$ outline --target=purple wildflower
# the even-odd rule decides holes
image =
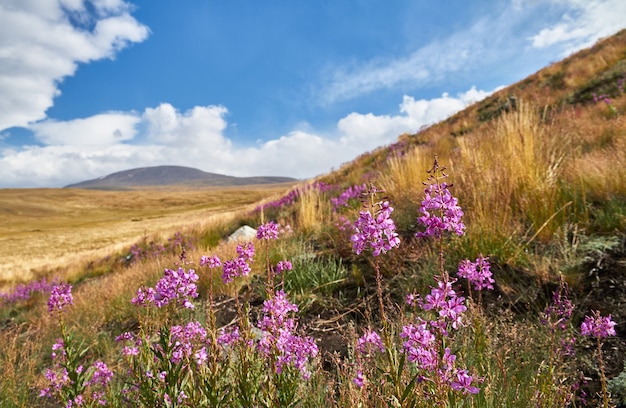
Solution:
[[[95,361],[92,366],[94,370],[90,380],[87,382],[87,386],[98,384],[104,387],[111,381],[113,377],[113,373],[104,362],[100,361]]]
[[[156,307],[160,308],[172,302],[174,302],[186,308],[193,309],[194,306],[189,299],[198,297],[197,288],[195,283],[198,279],[198,276],[193,269],[186,270],[180,266],[177,270],[165,269],[163,278],[158,281],[154,288],[140,288],[137,293],[137,296],[130,301],[135,305],[146,305],[153,302]]]
[[[264,332],[258,345],[260,351],[266,355],[273,355],[274,369],[277,374],[281,374],[285,366],[292,366],[300,371],[304,379],[308,379],[311,375],[306,366],[308,359],[318,354],[318,348],[313,339],[309,337],[302,337],[293,333],[297,326],[295,318],[287,316],[291,312],[297,312],[298,308],[287,299],[285,293],[281,290],[276,292],[274,297],[265,301],[263,310],[264,315],[257,325]]]
[[[373,250],[373,256],[377,256],[399,246],[400,240],[395,230],[395,224],[389,215],[395,210],[390,205],[388,201],[381,201],[373,205],[380,207],[373,216],[370,211],[360,211],[359,218],[355,221],[354,226],[355,233],[351,238],[353,245],[353,249],[357,255],[366,250],[368,246]]]
[[[185,326],[173,326],[170,331],[170,333],[172,352],[171,362],[177,364],[184,360],[185,361],[189,361],[193,358],[197,361],[202,355],[201,349],[203,348],[207,338],[207,332],[199,322],[190,322]]]
[[[361,388],[364,386],[365,382],[365,378],[363,374],[362,370],[358,370],[357,373],[356,377],[353,380],[354,383],[357,387]]]
[[[291,262],[287,260],[282,260],[284,261],[279,261],[275,268],[276,274],[280,274],[286,271],[290,271],[294,268],[293,267]]]
[[[236,277],[244,276],[248,276],[251,271],[249,264],[253,262],[254,260],[255,249],[253,243],[248,243],[244,244],[237,245],[237,251],[238,255],[236,258],[223,262],[223,268],[222,279],[225,284],[231,283]]]
[[[430,331],[426,322],[420,321],[420,325],[412,325],[404,326],[400,335],[405,341],[403,347],[409,361],[414,363],[420,368],[428,370],[433,370],[437,368],[438,357],[436,348],[435,335]]]
[[[554,292],[551,304],[547,306],[544,312],[545,319],[542,319],[542,323],[547,324],[549,321],[553,329],[557,327],[562,330],[566,330],[566,322],[572,317],[574,306],[568,295],[568,286],[561,276],[559,276],[559,287]]]
[[[372,330],[367,330],[358,340],[357,345],[357,349],[361,354],[366,354],[373,350],[377,350],[381,352],[385,352],[385,348],[379,334]]]
[[[492,273],[490,270],[490,265],[487,258],[480,255],[474,263],[466,259],[459,264],[457,275],[462,278],[468,279],[468,281],[474,285],[474,290],[479,291],[483,289],[487,289],[494,290],[493,283],[495,283],[492,277]]]
[[[479,388],[471,385],[473,381],[473,377],[468,374],[467,370],[458,370],[456,375],[456,379],[451,384],[451,386],[454,390],[463,392],[463,394],[476,394],[480,392]]]
[[[269,223],[263,224],[258,227],[257,232],[257,239],[262,240],[274,240],[278,238],[279,232],[279,225],[271,221]]]
[[[72,286],[63,282],[62,284],[55,286],[52,288],[48,302],[48,310],[50,314],[56,311],[62,312],[65,307],[73,304],[73,297],[71,292]]]
[[[581,325],[581,332],[583,336],[589,336],[597,338],[604,338],[616,335],[615,329],[616,323],[611,319],[611,315],[605,316],[601,316],[598,311],[594,311],[592,316],[585,316],[585,319]]]
[[[424,237],[433,236],[439,239],[442,235],[443,231],[448,231],[453,232],[460,236],[464,234],[465,226],[461,220],[464,214],[460,206],[458,206],[458,199],[451,194],[447,183],[443,182],[441,183],[429,184],[425,191],[425,198],[421,204],[420,210],[423,215],[417,220],[426,227],[426,231],[416,233],[416,237]]]
[[[411,294],[407,294],[405,300],[408,305],[413,307],[414,306],[416,305],[419,299],[419,295],[414,293],[409,293]]]
[[[217,338],[217,343],[223,347],[229,346],[236,342],[236,341],[240,340],[240,335],[238,326],[230,329],[223,328],[221,329]]]
[[[203,266],[208,265],[209,268],[212,269],[222,266],[222,264],[220,258],[216,256],[210,256],[203,255],[200,261],[200,265]]]
[[[253,260],[255,253],[255,248],[253,243],[251,242],[247,242],[249,243],[241,244],[237,245],[236,252],[237,250],[238,256],[238,257],[246,261],[246,262],[250,261],[254,261]]]

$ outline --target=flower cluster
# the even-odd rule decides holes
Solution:
[[[559,286],[553,295],[552,303],[548,305],[544,311],[545,318],[543,322],[546,324],[550,321],[556,327],[560,328],[561,330],[565,330],[567,321],[572,317],[574,306],[568,295],[568,286],[561,276],[559,278]]]
[[[257,325],[262,330],[262,335],[258,345],[260,351],[267,356],[273,356],[275,374],[281,374],[286,366],[292,366],[299,370],[304,379],[309,379],[311,374],[307,367],[308,359],[314,357],[318,354],[318,348],[313,339],[309,337],[304,337],[294,334],[297,324],[296,319],[289,316],[289,312],[298,312],[298,307],[290,302],[283,291],[279,289],[274,297],[265,301],[263,311],[264,315]]]
[[[179,251],[181,247],[190,249],[194,247],[194,241],[192,238],[183,236],[181,232],[176,232],[173,236],[168,238],[167,242],[164,244],[151,241],[148,243],[145,242],[131,246],[127,260],[129,262],[142,260],[156,258],[166,253],[174,253]]]
[[[586,316],[581,326],[581,332],[583,336],[588,336],[598,338],[598,339],[616,335],[615,327],[616,323],[612,319],[610,314],[607,316],[601,316],[598,311],[594,311],[592,316]]]
[[[54,286],[51,291],[49,299],[47,304],[49,313],[52,313],[56,311],[62,312],[65,307],[73,304],[72,287],[71,285],[64,283]]]
[[[207,332],[199,322],[190,322],[185,326],[172,326],[170,333],[172,354],[170,360],[173,364],[178,364],[182,362],[186,363],[192,359],[200,366],[207,360],[208,356],[206,345],[207,339]]]
[[[372,330],[368,330],[357,340],[357,351],[363,354],[367,354],[373,351],[377,351],[384,352],[385,348],[381,338],[379,334]]]
[[[377,256],[385,253],[395,247],[399,246],[400,240],[395,230],[395,224],[390,216],[394,209],[390,205],[388,201],[381,201],[374,204],[374,208],[378,207],[378,210],[373,214],[369,211],[360,211],[359,217],[354,224],[354,233],[351,238],[353,245],[353,249],[357,255],[366,250],[368,246],[373,250],[373,256]]]
[[[432,236],[438,238],[442,236],[443,231],[448,231],[453,232],[460,236],[464,234],[465,226],[461,219],[464,214],[461,208],[458,204],[458,199],[451,194],[447,182],[429,184],[425,191],[425,198],[421,204],[420,211],[423,215],[417,220],[426,227],[426,231],[416,233],[416,237],[425,237]]]
[[[475,262],[472,262],[467,259],[461,262],[459,265],[457,276],[467,279],[470,283],[474,285],[474,290],[479,291],[483,289],[487,289],[494,290],[493,283],[495,283],[490,270],[490,265],[487,258],[480,255]]]
[[[435,321],[431,321],[431,325],[437,328],[444,335],[448,335],[449,325],[454,329],[458,329],[462,324],[462,313],[466,311],[465,298],[457,295],[455,290],[453,290],[452,285],[455,281],[448,278],[435,278],[437,281],[437,287],[432,287],[430,294],[426,295],[424,299],[419,299],[420,307],[424,310],[430,310],[438,312],[439,320]]]
[[[50,282],[49,283],[45,277],[37,281],[32,281],[26,284],[22,283],[17,285],[12,291],[4,293],[5,292],[0,293],[0,305],[5,304],[9,304],[30,299],[31,296],[36,293],[46,293],[51,291],[53,287],[58,284],[57,278]]]
[[[272,221],[268,222],[268,223],[260,225],[257,230],[257,234],[256,238],[260,240],[274,240],[278,238],[279,234],[279,224],[277,224]]]
[[[275,268],[275,272],[276,274],[280,274],[284,272],[293,270],[293,266],[291,262],[287,260],[283,260],[278,262]]]
[[[411,324],[404,326],[400,335],[405,340],[403,347],[409,361],[416,364],[417,368],[428,370],[433,370],[437,368],[438,355],[436,349],[435,336],[428,327],[427,323],[420,319],[420,324],[416,325]]]
[[[241,244],[237,245],[237,251],[238,255],[236,258],[223,262],[223,268],[222,279],[225,284],[229,284],[237,277],[244,276],[248,276],[251,271],[250,262],[251,264],[254,260],[255,249],[253,244],[249,242],[250,243]],[[218,264],[219,258],[213,256],[214,262],[214,266]]]
[[[436,377],[437,381],[449,385],[453,390],[468,394],[475,394],[479,392],[478,388],[472,385],[474,379],[466,369],[457,369],[456,364],[456,355],[452,353],[450,348],[440,349],[443,343],[439,339],[450,336],[450,330],[459,328],[462,323],[461,315],[468,309],[464,304],[465,298],[458,296],[452,287],[454,281],[445,276],[437,279],[437,287],[431,288],[431,292],[422,299],[414,294],[407,296],[407,302],[419,304],[422,309],[437,312],[437,319],[428,321],[419,318],[417,323],[403,326],[400,337],[404,339],[403,345],[408,361],[414,363],[417,368],[424,371],[423,379]]]
[[[334,211],[336,212],[342,207],[348,207],[350,199],[355,199],[360,197],[367,189],[367,185],[365,183],[361,185],[354,185],[349,187],[341,193],[338,197],[334,197],[330,199]]]
[[[193,269],[185,270],[182,266],[176,270],[165,268],[164,275],[157,283],[154,288],[149,288],[141,287],[137,292],[137,296],[130,301],[135,305],[140,305],[145,306],[149,303],[153,303],[156,307],[160,308],[170,303],[174,302],[188,309],[193,309],[194,306],[190,299],[198,297],[196,282],[198,281],[198,276]]]
[[[87,370],[83,365],[73,366],[68,360],[68,352],[66,351],[63,339],[57,339],[56,343],[53,344],[51,357],[53,362],[53,368],[46,368],[45,377],[48,382],[48,386],[40,391],[39,397],[56,398],[60,400],[67,400],[66,406],[82,406],[92,401],[99,405],[106,405],[105,392],[106,389],[113,378],[113,373],[104,362],[99,360],[94,362]],[[75,395],[73,390],[81,390],[79,395]]]
[[[203,266],[209,265],[207,266],[211,269],[217,268],[222,266],[222,264],[220,258],[216,256],[209,256],[203,255],[202,257],[201,255],[200,265]]]

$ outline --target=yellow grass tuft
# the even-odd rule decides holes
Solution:
[[[328,201],[325,199],[324,194],[313,188],[308,188],[299,196],[299,210],[297,214],[297,222],[296,227],[300,232],[307,233],[312,233],[319,232],[323,226],[327,224],[331,218],[331,207]]]
[[[512,234],[518,232],[527,219],[533,227],[529,233],[537,234],[540,238],[548,239],[559,225],[554,219],[555,215],[561,212],[565,204],[559,199],[558,182],[568,147],[567,137],[558,133],[547,124],[540,122],[540,118],[535,108],[528,104],[520,103],[518,109],[499,118],[494,125],[484,132],[459,139],[460,157],[460,165],[456,166],[456,171],[461,170],[463,193],[469,213],[469,223],[481,225],[490,230]]]

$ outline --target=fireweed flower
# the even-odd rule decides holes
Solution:
[[[283,272],[287,271],[291,271],[293,268],[291,261],[284,260],[283,261],[279,261],[275,269],[276,274],[280,274]]]
[[[414,307],[417,303],[418,305],[419,296],[420,295],[415,293],[411,293],[406,295],[405,300],[408,305]]]
[[[185,326],[173,326],[170,331],[170,345],[173,351],[170,359],[172,363],[177,364],[183,361],[189,361],[193,358],[197,362],[206,359],[206,351],[205,346],[207,338],[207,332],[199,322],[190,322]]]
[[[91,379],[87,382],[87,386],[94,385],[98,384],[104,387],[108,385],[108,384],[112,379],[114,374],[107,366],[104,362],[98,360],[98,361],[94,362],[92,366],[94,369]]]
[[[381,201],[374,204],[373,208],[380,207],[373,215],[370,211],[360,211],[359,217],[354,224],[354,233],[351,238],[353,245],[353,249],[357,255],[366,250],[368,246],[373,250],[373,256],[377,256],[399,246],[400,240],[396,231],[395,222],[389,217],[394,210],[390,205],[388,201]]]
[[[430,322],[431,326],[439,330],[444,336],[448,336],[448,326],[457,329],[463,325],[462,318],[462,313],[466,311],[465,298],[461,296],[457,296],[456,291],[452,290],[452,285],[456,280],[448,278],[437,278],[437,287],[432,287],[431,292],[422,299],[417,300],[420,306],[424,310],[430,310],[438,312],[440,319],[435,321]]]
[[[177,270],[165,269],[163,278],[158,281],[154,288],[143,288],[138,289],[137,296],[130,301],[135,305],[140,305],[145,306],[149,303],[153,303],[156,307],[160,308],[172,302],[176,303],[186,308],[193,309],[194,306],[189,299],[198,297],[197,288],[195,283],[198,279],[198,276],[193,269],[186,270],[180,266]]]
[[[357,346],[357,350],[362,354],[367,354],[372,351],[377,351],[384,352],[385,348],[379,334],[372,330],[368,330],[358,339]]]
[[[553,294],[552,303],[548,305],[544,311],[544,316],[541,323],[553,325],[552,328],[558,328],[562,330],[566,330],[566,322],[572,317],[574,306],[568,295],[568,286],[561,276],[559,276],[559,286]]]
[[[588,336],[598,338],[598,339],[616,335],[615,329],[616,323],[611,319],[611,315],[605,316],[601,316],[598,311],[594,311],[592,316],[585,316],[585,319],[581,325],[581,332],[583,336]]]
[[[223,267],[222,279],[225,284],[231,283],[235,278],[242,276],[248,276],[251,271],[250,263],[254,262],[255,249],[253,244],[250,242],[245,244],[241,244],[237,246],[237,250],[238,256],[234,259],[223,262]]]
[[[72,288],[70,284],[62,283],[64,284],[57,285],[52,288],[48,302],[48,310],[50,314],[56,311],[62,312],[65,307],[73,304],[73,297],[71,292]]]
[[[485,289],[494,290],[493,283],[495,283],[492,277],[492,273],[490,270],[490,265],[488,261],[488,257],[484,257],[481,255],[477,258],[475,263],[473,263],[467,259],[461,262],[458,269],[457,276],[467,279],[470,283],[474,285],[474,290],[478,291]]]
[[[471,385],[474,378],[468,374],[467,370],[459,370],[456,374],[456,378],[451,384],[451,388],[457,391],[461,391],[465,394],[477,394],[480,390],[476,387]]]
[[[417,220],[426,227],[426,231],[416,233],[416,237],[424,237],[433,236],[439,239],[442,235],[443,231],[449,231],[455,233],[460,236],[464,234],[465,226],[461,220],[464,214],[461,208],[458,204],[458,199],[451,194],[447,183],[444,182],[440,183],[429,184],[425,191],[425,198],[421,204],[420,211],[423,215]]]
[[[229,346],[236,342],[240,340],[239,328],[235,326],[235,327],[228,329],[224,328],[220,329],[219,334],[216,341],[220,346],[225,347]]]
[[[430,330],[427,323],[420,319],[420,324],[416,325],[411,324],[403,327],[400,337],[404,339],[403,347],[409,361],[416,364],[418,368],[429,370],[433,370],[437,368],[438,358],[436,339],[435,335]]]
[[[219,267],[223,266],[222,265],[220,258],[216,256],[210,256],[203,255],[200,261],[200,265],[203,266],[208,265],[209,268],[212,269]]]
[[[277,224],[272,221],[268,222],[270,223],[263,224],[258,227],[257,232],[257,239],[262,240],[274,240],[278,238],[279,232],[279,224]]]
[[[364,386],[365,382],[365,378],[362,370],[358,370],[357,373],[356,377],[353,380],[354,384],[358,387],[361,388]]]
[[[258,344],[259,350],[267,356],[273,355],[275,374],[281,374],[286,366],[292,366],[300,371],[304,379],[309,379],[311,374],[308,370],[306,364],[310,357],[315,357],[318,353],[318,348],[314,341],[311,337],[304,337],[294,334],[297,324],[296,319],[288,316],[290,312],[298,312],[298,306],[290,302],[283,291],[279,289],[274,297],[265,301],[263,311],[264,315],[257,325],[263,332]]]
[[[242,244],[237,245],[236,252],[237,250],[238,256],[238,257],[246,261],[246,262],[251,261],[253,260],[255,253],[255,248],[253,243],[249,242],[248,243]]]

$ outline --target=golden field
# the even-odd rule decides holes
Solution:
[[[114,254],[146,237],[171,234],[184,227],[202,226],[217,219],[227,219],[269,196],[283,193],[292,183],[268,185],[225,187],[139,189],[122,191],[111,191],[68,189],[0,189],[0,288],[9,284],[26,281],[46,272]]]

